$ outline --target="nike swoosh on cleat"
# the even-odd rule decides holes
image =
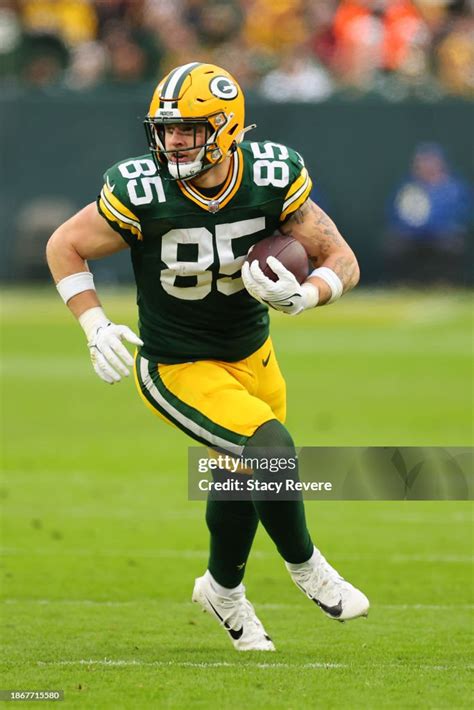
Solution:
[[[315,598],[308,595],[307,596],[315,603],[326,613],[332,616],[332,617],[337,618],[341,615],[343,610],[342,605],[342,599],[340,599],[337,605],[330,607],[321,602]],[[303,586],[296,582],[296,584],[306,595],[306,591]]]
[[[340,599],[337,605],[332,606],[328,606],[318,600],[314,598],[313,601],[326,613],[335,618],[337,618],[341,615],[343,610],[342,605],[342,600]]]
[[[225,624],[224,625],[231,637],[235,640],[239,640],[241,637],[243,633],[243,627],[242,627],[238,630],[234,630],[230,628]]]
[[[216,615],[223,624],[225,628],[229,633],[234,640],[240,639],[243,633],[243,626],[237,630],[232,629],[224,620],[222,616],[221,616],[207,596],[205,596],[207,601]]]
[[[267,367],[269,360],[271,356],[271,350],[270,352],[267,357],[268,358],[262,359],[262,363],[263,367]]]

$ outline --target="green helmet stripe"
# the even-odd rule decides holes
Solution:
[[[160,108],[164,108],[166,102],[170,108],[177,108],[176,101],[179,97],[180,91],[185,80],[192,70],[202,64],[198,62],[194,62],[178,67],[171,72],[162,90],[160,100]],[[168,104],[169,100],[174,103]]]

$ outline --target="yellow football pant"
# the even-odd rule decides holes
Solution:
[[[286,386],[273,349],[272,341],[269,337],[262,347],[245,359],[235,362],[208,360],[176,364],[162,364],[150,361],[137,354],[135,364],[135,377],[138,390],[145,403],[155,414],[184,431],[195,440],[208,446],[237,454],[241,453],[249,437],[264,423],[275,418],[283,423],[286,416]]]

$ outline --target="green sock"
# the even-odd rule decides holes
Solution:
[[[312,555],[314,547],[306,524],[304,504],[301,496],[295,496],[295,499],[286,501],[272,500],[254,500],[254,505],[260,520],[276,546],[280,554],[286,562],[297,564],[307,561]],[[263,425],[248,439],[244,452],[244,457],[255,457],[254,447],[258,447],[258,457],[270,459],[281,456],[288,457],[294,450],[294,446],[291,436],[284,426],[276,420],[271,420]],[[267,472],[258,471],[254,473],[255,477],[261,480],[265,480]],[[293,470],[290,475],[292,479],[298,480],[298,472]],[[282,480],[283,472],[279,472],[271,477]]]
[[[258,517],[251,500],[247,501],[220,500],[218,495],[210,493],[207,501],[206,520],[210,533],[210,552],[208,568],[215,580],[221,585],[228,588],[233,588],[239,585],[244,577],[246,565],[258,524]]]

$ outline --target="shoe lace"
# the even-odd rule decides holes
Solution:
[[[260,628],[261,625],[256,616],[254,607],[244,595],[238,598],[226,597],[219,597],[219,603],[222,610],[229,613],[222,613],[224,622],[232,628],[240,627],[245,624],[246,626],[251,625]]]
[[[322,595],[331,597],[340,597],[341,589],[341,584],[344,580],[322,555],[316,565],[312,565],[302,569],[298,573],[298,580],[312,598],[318,597]]]

